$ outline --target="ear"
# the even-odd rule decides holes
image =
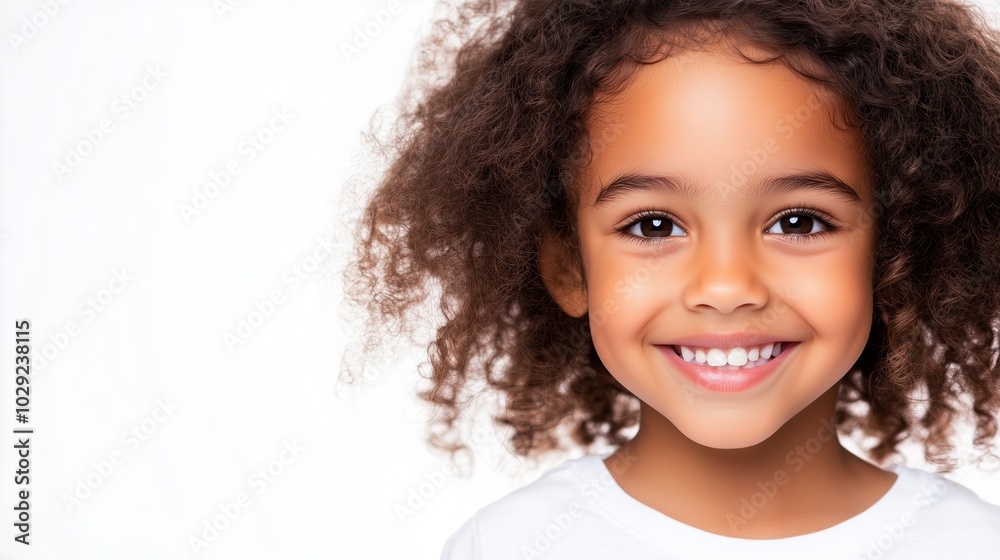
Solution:
[[[545,286],[552,297],[567,314],[573,317],[582,317],[588,311],[588,297],[586,283],[579,269],[572,261],[569,255],[568,248],[554,235],[547,233],[542,235],[538,258],[538,266]]]

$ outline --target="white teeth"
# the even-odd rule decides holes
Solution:
[[[684,360],[689,362],[693,359],[695,355],[693,351],[686,347],[681,346],[681,355]]]
[[[738,347],[731,350],[727,358],[728,364],[736,366],[742,366],[746,364],[748,360],[748,354],[746,350]]]
[[[721,366],[727,364],[727,357],[725,353],[718,349],[712,348],[707,353],[707,359],[708,365],[715,366]]]
[[[754,347],[749,349],[741,347],[734,347],[727,352],[717,348],[702,349],[698,348],[693,349],[685,346],[677,346],[681,356],[685,361],[717,367],[748,368],[755,367],[766,362],[781,353],[783,343],[769,343],[760,347]]]

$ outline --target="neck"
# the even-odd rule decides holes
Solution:
[[[623,489],[637,499],[681,521],[719,534],[762,538],[789,529],[789,520],[807,532],[809,523],[817,530],[837,523],[831,518],[815,518],[817,507],[830,513],[831,506],[841,501],[840,515],[846,518],[864,509],[882,495],[894,477],[856,457],[841,445],[836,433],[835,414],[838,386],[836,385],[786,423],[769,438],[751,447],[736,449],[717,449],[704,446],[689,439],[661,414],[643,404],[639,430],[635,438],[607,460],[607,465]],[[844,487],[856,489],[866,480],[869,496],[863,498],[860,491],[845,498]]]

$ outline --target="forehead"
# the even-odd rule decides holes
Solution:
[[[692,183],[714,185],[729,179],[737,168],[751,180],[764,172],[826,170],[858,188],[866,198],[871,189],[860,134],[841,122],[848,106],[825,88],[791,70],[781,59],[762,64],[750,63],[739,56],[733,46],[754,59],[768,59],[775,55],[746,42],[723,44],[718,42],[676,52],[656,63],[638,65],[623,87],[612,93],[599,93],[585,119],[590,141],[592,160],[578,175],[585,205],[595,202],[596,190],[625,172],[660,173],[688,178]],[[809,71],[821,73],[816,64]]]

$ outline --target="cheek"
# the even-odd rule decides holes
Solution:
[[[581,254],[585,264],[588,288],[588,303],[591,310],[610,321],[623,324],[637,319],[635,311],[663,295],[663,273],[665,269],[661,258],[657,258],[652,251],[635,246],[597,231],[595,226],[591,225],[581,238]]]
[[[603,257],[591,262],[588,272],[588,303],[592,337],[597,351],[608,367],[614,371],[611,361],[616,359],[616,349],[621,349],[626,340],[635,336],[636,326],[640,320],[636,315],[634,305],[636,300],[631,272],[623,259],[611,257],[606,252]]]
[[[670,291],[663,278],[663,266],[653,258],[625,254],[620,251],[595,249],[589,253],[588,274],[588,299],[591,333],[596,351],[610,371],[621,381],[623,372],[644,370],[642,352],[635,352],[649,341],[646,336],[650,325],[664,310],[665,303],[670,297]]]
[[[816,350],[837,363],[837,369],[847,370],[860,355],[868,338],[872,322],[873,303],[871,281],[871,266],[868,254],[846,253],[840,257],[826,260],[810,270],[808,274],[801,274],[789,288],[789,298],[797,313],[808,323],[815,334]]]
[[[608,337],[614,334],[627,310],[622,309],[622,298],[615,292],[615,286],[622,280],[621,263],[612,252],[606,250],[598,243],[584,235],[581,239],[581,256],[584,264],[587,288],[586,293],[591,333],[595,346],[602,355],[602,346],[608,347]]]

